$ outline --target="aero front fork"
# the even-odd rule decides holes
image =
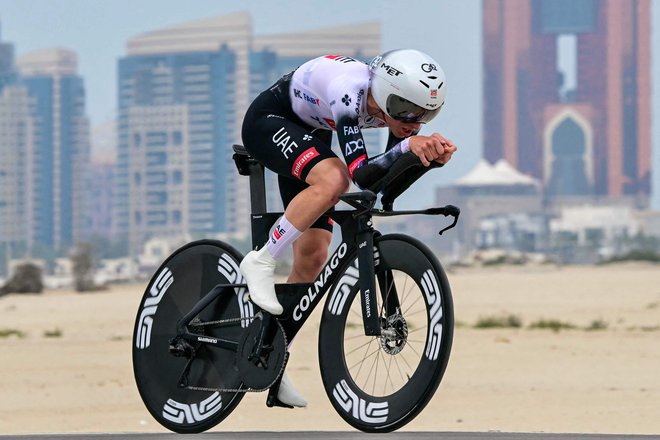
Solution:
[[[359,272],[359,282],[365,335],[370,336],[381,336],[381,325],[379,317],[376,293],[373,242],[373,235],[374,231],[372,227],[371,218],[361,216],[358,217],[359,227],[356,237]]]

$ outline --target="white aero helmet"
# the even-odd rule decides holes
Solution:
[[[438,63],[426,54],[416,50],[404,49],[390,51],[378,56],[372,60],[369,67],[371,72],[370,90],[378,106],[392,118],[399,121],[425,123],[430,121],[438,114],[444,103],[447,88],[444,72]]]

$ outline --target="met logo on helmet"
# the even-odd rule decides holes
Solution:
[[[391,76],[398,76],[402,74],[402,72],[391,66],[384,63],[383,63],[379,66],[382,68]]]

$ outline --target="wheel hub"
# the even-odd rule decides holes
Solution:
[[[380,344],[384,351],[391,355],[397,354],[401,352],[407,343],[408,329],[406,321],[402,315],[397,312],[397,313],[388,317],[381,333]]]

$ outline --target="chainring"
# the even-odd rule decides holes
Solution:
[[[288,357],[286,336],[280,323],[275,318],[271,318],[270,327],[267,331],[260,355],[252,358],[253,351],[258,341],[263,322],[262,314],[256,314],[255,318],[243,332],[239,341],[236,363],[242,383],[252,391],[262,391],[270,388],[283,372]]]

